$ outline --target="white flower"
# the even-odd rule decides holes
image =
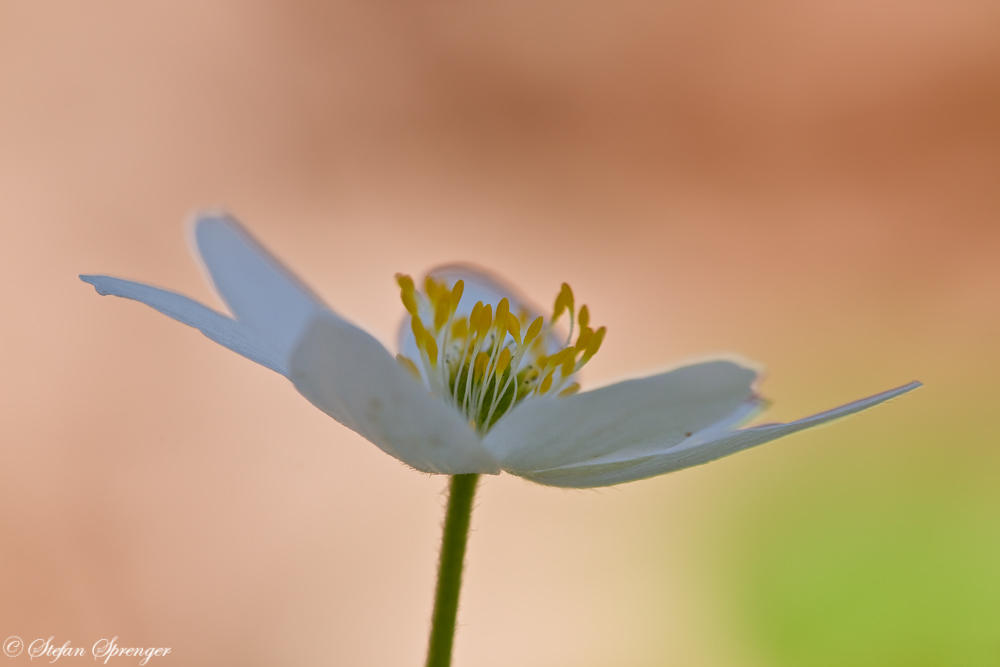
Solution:
[[[542,484],[566,487],[599,487],[645,478],[704,463],[867,408],[921,386],[916,382],[794,422],[736,429],[764,406],[755,389],[758,371],[731,360],[707,361],[577,394],[573,376],[599,348],[604,329],[591,330],[586,306],[577,311],[568,285],[561,289],[553,317],[546,322],[530,304],[495,278],[470,267],[451,266],[432,271],[421,293],[407,276],[398,276],[408,314],[400,333],[400,355],[396,359],[373,337],[336,314],[259,245],[235,220],[224,216],[204,216],[195,223],[194,234],[199,253],[216,288],[235,317],[228,317],[174,292],[107,276],[80,276],[100,292],[140,301],[172,318],[196,328],[216,342],[289,378],[299,392],[324,412],[406,464],[423,472],[448,474],[509,472]],[[576,342],[555,324],[565,314]]]

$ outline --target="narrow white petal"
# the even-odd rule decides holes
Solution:
[[[673,447],[665,447],[660,453],[636,458],[630,461],[575,465],[547,470],[518,474],[535,482],[553,486],[579,488],[607,486],[646,478],[705,463],[769,441],[861,411],[919,387],[922,383],[914,382],[901,387],[787,424],[771,424],[735,431],[710,427]]]
[[[200,330],[208,338],[268,368],[285,374],[284,361],[274,357],[269,346],[262,342],[256,334],[240,323],[184,296],[174,292],[135,282],[105,276],[81,275],[81,280],[94,286],[99,294],[117,296],[141,302],[176,320]]]
[[[692,434],[720,421],[750,399],[758,372],[731,361],[718,360],[683,367],[651,377],[627,381],[568,397],[526,401],[494,426],[484,439],[484,444],[506,469],[522,473],[582,463],[612,454],[632,459],[681,442]]]
[[[200,256],[215,287],[238,321],[255,334],[273,358],[280,359],[285,366],[293,348],[307,325],[318,313],[329,309],[299,280],[265,249],[233,218],[223,215],[199,217],[194,226],[194,234]]]
[[[456,410],[430,394],[424,386],[401,367],[379,342],[363,331],[330,314],[322,314],[311,322],[291,356],[289,376],[297,388],[310,402],[341,423],[371,441],[387,453],[421,471],[448,474],[479,473],[498,474],[500,467]]]

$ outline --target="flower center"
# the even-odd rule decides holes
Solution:
[[[539,316],[529,322],[530,314],[523,308],[516,314],[510,311],[510,300],[504,296],[495,307],[478,301],[468,315],[456,313],[464,290],[464,281],[458,280],[451,287],[431,277],[425,279],[423,292],[417,290],[411,276],[396,274],[402,301],[411,318],[411,326],[420,356],[417,362],[401,354],[396,359],[418,378],[427,382],[433,392],[453,405],[467,418],[472,428],[482,434],[522,401],[534,396],[568,396],[579,390],[579,383],[570,380],[599,350],[607,328],[591,329],[588,307],[584,305],[576,312],[573,293],[568,284],[563,283],[548,321]],[[564,313],[569,317],[569,333],[564,342],[552,343],[553,328]]]

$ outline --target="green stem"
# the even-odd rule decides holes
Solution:
[[[462,575],[473,501],[479,474],[464,474],[451,477],[448,504],[443,532],[435,600],[426,667],[450,667]]]

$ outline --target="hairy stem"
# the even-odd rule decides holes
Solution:
[[[473,501],[479,476],[478,474],[453,475],[450,482],[449,498],[443,532],[435,600],[426,667],[449,667],[451,662],[461,582]]]

